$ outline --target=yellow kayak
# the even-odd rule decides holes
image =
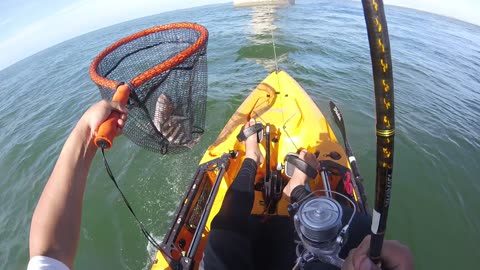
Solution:
[[[251,214],[259,217],[288,216],[288,202],[282,196],[282,188],[288,181],[283,168],[285,156],[303,149],[318,155],[318,159],[335,171],[352,171],[345,151],[338,141],[327,120],[315,103],[296,81],[284,71],[272,73],[257,86],[232,116],[214,143],[208,148],[200,162],[191,184],[178,208],[170,229],[163,239],[162,250],[158,252],[151,270],[164,269],[176,269],[178,265],[193,265],[193,269],[198,269],[209,234],[212,220],[220,210],[226,192],[239,171],[245,155],[244,143],[237,141],[237,135],[248,120],[252,118],[266,126],[266,139],[262,140],[260,149],[266,159],[257,171],[255,190],[255,201]],[[358,189],[356,185],[347,193],[342,173],[332,173],[326,176],[319,173],[315,179],[309,182],[309,190],[324,190],[328,184],[330,190],[342,193],[350,197],[352,201],[359,202],[360,198]]]

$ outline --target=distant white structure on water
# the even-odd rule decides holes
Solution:
[[[295,4],[295,0],[234,0],[233,3],[234,3],[234,7],[247,7],[252,6],[271,5],[291,5]]]

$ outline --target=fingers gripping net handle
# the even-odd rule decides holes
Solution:
[[[192,23],[175,23],[147,29],[122,39],[107,48],[94,59],[90,68],[90,74],[93,81],[97,84],[103,99],[111,99],[114,95],[117,86],[124,82],[128,85],[130,91],[127,106],[129,110],[129,119],[126,124],[123,133],[136,144],[154,152],[164,153],[192,147],[197,143],[204,128],[206,109],[207,85],[207,50],[208,32],[203,26]],[[112,141],[102,137],[101,141],[111,146]],[[116,127],[108,130],[116,131],[117,121],[108,120]]]
[[[113,144],[114,137],[117,135],[118,121],[120,118],[120,114],[114,110],[107,119],[100,126],[97,132],[96,138],[95,138],[94,142],[97,147],[105,149],[110,149]],[[115,102],[119,102],[123,107],[127,104],[130,93],[129,86],[124,84],[118,87],[112,99]]]

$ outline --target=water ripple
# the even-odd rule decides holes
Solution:
[[[4,244],[0,247],[0,269],[25,269],[28,256],[28,234],[30,218],[41,191],[54,165],[63,143],[82,113],[99,98],[95,85],[89,79],[88,71],[91,60],[103,49],[120,38],[144,28],[175,21],[195,21],[209,28],[209,93],[206,132],[198,146],[188,153],[164,157],[140,149],[123,137],[116,140],[115,147],[106,154],[121,187],[130,199],[140,217],[155,235],[162,236],[169,226],[173,214],[203,152],[215,138],[231,115],[249,93],[275,66],[271,44],[272,31],[276,42],[280,68],[290,73],[323,109],[332,99],[342,108],[349,136],[365,177],[368,194],[373,194],[375,162],[375,153],[373,87],[368,42],[360,3],[348,1],[298,1],[296,6],[278,9],[233,9],[231,5],[216,5],[160,14],[112,26],[77,37],[36,54],[0,72],[0,169],[2,173],[0,199],[3,209],[0,213],[0,238]],[[388,235],[406,242],[415,253],[419,268],[449,269],[458,266],[436,259],[442,256],[458,257],[464,267],[475,268],[480,234],[479,200],[480,186],[476,173],[480,168],[477,159],[480,155],[480,27],[452,19],[409,9],[385,6],[391,40],[396,93],[396,140],[393,199]],[[137,269],[144,268],[149,256],[145,251],[146,243],[122,204],[121,198],[106,175],[101,158],[97,155],[92,165],[85,195],[81,241],[75,267],[80,269],[99,268]],[[445,249],[444,242],[456,248]]]

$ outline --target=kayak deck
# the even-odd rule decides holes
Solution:
[[[193,259],[197,270],[210,230],[211,222],[220,209],[226,192],[238,173],[245,156],[245,146],[235,138],[250,117],[270,128],[270,141],[263,139],[259,146],[265,159],[269,156],[269,163],[266,159],[257,169],[255,199],[251,214],[260,217],[288,216],[287,208],[289,203],[282,195],[283,186],[289,181],[282,168],[286,154],[305,149],[312,153],[317,153],[319,161],[340,171],[350,171],[350,167],[344,150],[338,141],[330,125],[315,103],[295,80],[283,71],[272,73],[256,87],[241,105],[227,123],[215,142],[208,148],[201,161],[193,180],[178,209],[173,223],[162,244],[163,250],[158,253],[152,269],[172,269],[174,263],[181,263]],[[342,173],[328,175],[328,179],[331,190],[343,192]],[[307,189],[314,190],[325,189],[321,173],[309,183]],[[277,177],[273,184],[266,179],[268,163],[270,169]],[[271,155],[266,155],[269,147]],[[357,192],[352,192],[355,197]]]

